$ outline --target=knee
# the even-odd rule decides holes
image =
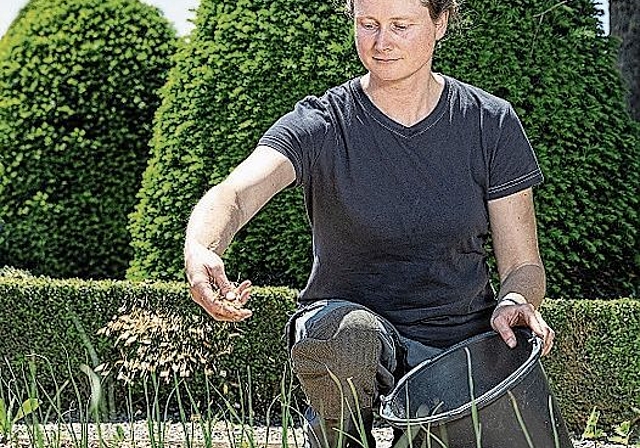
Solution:
[[[306,328],[306,337],[321,340],[340,339],[359,334],[365,337],[377,334],[378,330],[379,324],[375,316],[366,310],[347,307],[343,307],[332,311],[319,318]]]
[[[322,370],[347,371],[351,373],[366,370],[371,370],[378,362],[381,350],[381,345],[376,317],[364,310],[353,310],[341,316],[328,315],[316,322],[309,328],[305,337],[295,342],[292,348],[292,355],[294,366],[302,364],[312,364]]]

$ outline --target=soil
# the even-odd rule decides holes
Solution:
[[[0,448],[50,447],[55,448],[186,448],[190,446],[194,448],[206,447],[219,448],[282,448],[283,430],[279,427],[257,426],[253,428],[239,425],[230,427],[223,422],[219,422],[206,431],[210,436],[210,443],[206,445],[200,422],[188,422],[186,430],[181,423],[163,423],[150,428],[146,420],[136,422],[132,425],[127,423],[96,425],[90,424],[74,424],[60,428],[56,425],[45,425],[45,437],[43,446],[34,440],[33,431],[24,425],[16,425],[13,429],[13,442],[3,441],[0,435]],[[392,430],[388,427],[380,427],[373,429],[378,448],[389,448],[392,440]],[[574,448],[624,448],[624,446],[598,441],[584,441],[574,440]],[[289,430],[286,438],[288,447],[302,447],[302,433],[300,429]],[[99,440],[105,442],[100,446]]]

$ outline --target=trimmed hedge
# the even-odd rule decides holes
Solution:
[[[56,280],[32,277],[12,271],[3,277],[0,270],[0,328],[4,329],[0,343],[0,359],[7,358],[16,370],[30,353],[49,359],[59,383],[68,378],[68,366],[79,375],[78,366],[82,363],[94,366],[88,354],[88,347],[71,316],[75,314],[101,362],[113,367],[113,379],[126,360],[131,362],[124,370],[137,385],[153,364],[153,352],[158,362],[156,372],[159,377],[164,367],[159,362],[166,357],[180,374],[180,365],[190,365],[197,374],[186,381],[200,403],[207,403],[216,410],[220,402],[206,400],[202,373],[206,368],[213,371],[207,380],[222,392],[226,400],[236,403],[246,396],[247,369],[251,370],[251,394],[256,412],[259,417],[280,391],[280,382],[287,358],[282,332],[286,320],[295,307],[295,291],[284,288],[254,288],[250,306],[254,311],[254,318],[239,324],[219,324],[212,321],[189,297],[187,289],[183,283],[138,283],[103,281]],[[610,301],[556,300],[544,302],[543,315],[557,332],[556,347],[543,362],[552,382],[567,423],[572,430],[581,432],[594,405],[602,412],[601,423],[606,427],[634,417],[632,407],[640,407],[640,301],[628,299]],[[134,317],[126,326],[113,327],[126,316]],[[98,329],[111,327],[111,336],[97,335]],[[44,386],[55,387],[45,373],[42,380]],[[142,310],[144,319],[135,318],[134,309]],[[7,372],[4,365],[0,365],[0,381]],[[193,356],[191,361],[179,356],[185,352]],[[133,336],[137,337],[128,345],[124,344]],[[206,355],[206,360],[199,359],[198,353]]]
[[[164,84],[176,45],[175,32],[157,8],[135,0],[31,0],[0,41],[0,265],[11,265],[54,277],[123,278],[132,254],[127,226],[148,156],[148,145],[152,132],[152,118],[160,102],[157,90]]]
[[[142,394],[141,379],[149,382],[149,374],[153,368],[159,380],[166,378],[162,373],[170,367],[168,379],[172,382],[174,370],[180,377],[186,369],[195,380],[191,381],[192,391],[203,396],[205,391],[202,374],[208,370],[208,382],[226,393],[226,398],[232,402],[239,401],[246,392],[247,368],[252,368],[252,397],[257,408],[265,409],[280,390],[280,381],[287,357],[282,336],[282,330],[289,314],[295,307],[295,291],[284,288],[253,288],[251,306],[257,316],[266,316],[240,324],[218,324],[206,315],[190,298],[187,288],[181,283],[134,283],[119,281],[60,280],[43,277],[32,277],[27,273],[13,269],[0,269],[0,326],[2,333],[0,340],[0,360],[7,359],[14,370],[18,372],[25,361],[35,360],[42,375],[38,380],[48,392],[57,390],[53,378],[60,384],[69,377],[69,370],[84,379],[78,367],[85,364],[113,374],[109,378],[130,379],[138,394]],[[0,361],[0,379],[8,373],[6,364]],[[125,394],[124,381],[120,385],[120,393]],[[120,326],[107,325],[111,322],[126,323]],[[108,337],[104,334],[107,327],[111,329]],[[48,375],[50,365],[53,375]]]
[[[550,357],[543,362],[547,373],[553,382],[555,392],[568,422],[575,428],[583,428],[594,405],[602,414],[603,423],[611,425],[638,417],[631,408],[640,409],[640,301],[631,299],[620,299],[612,301],[590,300],[557,300],[544,302],[542,311],[547,321],[557,333],[556,344]]]
[[[612,298],[637,294],[640,262],[637,253],[640,203],[637,193],[640,179],[640,127],[625,110],[622,82],[615,66],[616,40],[603,36],[598,26],[597,13],[592,0],[577,0],[563,5],[551,0],[519,0],[515,2],[467,0],[461,32],[452,32],[436,52],[435,69],[475,84],[512,102],[524,123],[546,177],[546,182],[536,193],[542,255],[548,269],[548,295],[554,298]],[[328,2],[243,0],[230,3],[217,0],[203,0],[198,11],[196,31],[179,55],[162,94],[164,103],[157,116],[151,157],[131,227],[135,257],[128,275],[132,279],[152,278],[170,280],[183,279],[182,245],[184,229],[192,206],[208,188],[223,179],[235,165],[251,151],[264,131],[306,94],[322,94],[325,89],[363,72],[354,50],[350,21]],[[256,284],[283,284],[299,288],[305,284],[310,268],[310,237],[299,190],[279,194],[238,236],[225,255],[229,275],[252,279]]]

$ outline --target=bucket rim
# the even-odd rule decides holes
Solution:
[[[388,408],[390,403],[413,374],[437,362],[442,358],[455,351],[463,349],[468,346],[481,340],[500,336],[494,331],[485,332],[454,345],[437,356],[422,362],[413,368],[402,377],[388,396],[381,396],[380,416],[393,426],[400,428],[406,428],[413,425],[434,424],[445,423],[469,415],[474,404],[478,410],[487,406],[503,395],[505,390],[520,383],[526,375],[536,366],[542,351],[542,339],[525,328],[514,328],[514,330],[525,334],[527,342],[531,343],[532,348],[527,360],[523,363],[506,378],[479,397],[456,408],[443,412],[423,417],[407,418],[400,418],[393,416]]]

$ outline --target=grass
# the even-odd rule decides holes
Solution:
[[[290,372],[283,374],[281,392],[273,401],[262,424],[269,428],[275,419],[280,425],[280,434],[274,435],[272,430],[257,435],[255,429],[258,425],[254,413],[251,394],[242,395],[238,403],[232,402],[220,391],[213,387],[210,381],[206,381],[204,397],[191,390],[188,381],[175,375],[171,384],[162,383],[155,375],[150,375],[141,384],[144,401],[135,403],[133,386],[129,386],[123,399],[125,415],[112,415],[105,403],[105,385],[109,379],[100,377],[85,364],[79,372],[68,371],[69,377],[63,384],[55,382],[57,390],[52,394],[41,387],[33,360],[19,372],[15,372],[6,360],[0,369],[0,447],[29,446],[39,448],[113,448],[122,446],[159,448],[179,446],[186,448],[218,448],[222,446],[233,448],[250,448],[297,445],[297,441],[292,436],[299,424],[291,410],[293,382]],[[63,405],[62,397],[65,393],[73,398]]]
[[[71,448],[109,448],[130,447],[159,448],[268,448],[302,447],[301,428],[302,417],[294,400],[296,386],[290,369],[283,371],[279,394],[272,400],[263,417],[257,419],[251,392],[251,373],[249,369],[239,399],[232,401],[209,380],[205,381],[205,390],[197,392],[191,389],[189,381],[174,375],[169,384],[150,374],[141,385],[143,401],[134,399],[136,392],[133,386],[128,386],[119,403],[120,415],[114,415],[112,405],[108,405],[109,377],[99,377],[91,367],[83,365],[77,369],[67,366],[68,378],[61,382],[54,380],[57,390],[47,391],[41,386],[40,375],[52,376],[52,368],[36,370],[36,359],[30,359],[19,372],[14,371],[6,360],[0,369],[0,447]],[[447,442],[440,427],[407,425],[408,436],[400,446],[406,448],[446,448]],[[365,448],[369,448],[362,417],[357,409],[352,409],[347,403],[344,413],[352,416],[357,424],[357,437],[340,431],[339,436]],[[472,406],[471,417],[476,433],[475,448],[482,448],[482,429],[477,407]],[[529,448],[535,446],[535,441],[528,434],[515,397],[510,396],[515,415],[525,431]],[[592,439],[607,437],[602,431],[597,432],[593,418],[587,428]],[[625,433],[619,432],[617,441],[624,441],[626,446],[633,446],[630,441],[631,427],[625,427]],[[469,385],[472,401],[475,401],[472,375],[469,368]],[[418,430],[431,436],[416,439],[412,437]],[[352,396],[357,394],[353,385],[348,381]],[[552,419],[555,411],[550,401],[549,410]],[[38,358],[39,363],[48,365],[44,359]]]

